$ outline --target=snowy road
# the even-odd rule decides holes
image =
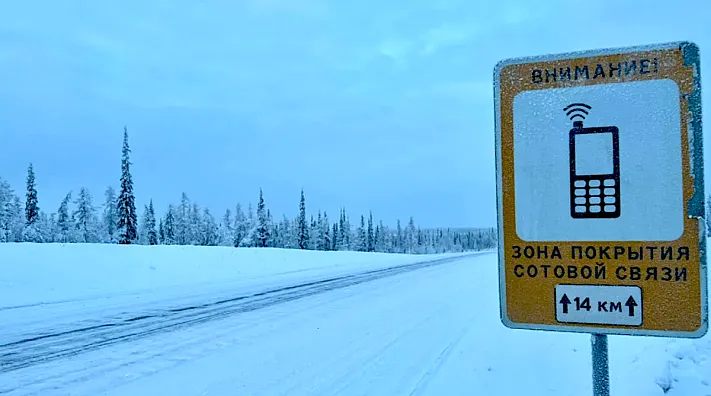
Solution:
[[[157,311],[104,326],[0,346],[3,367],[0,376],[0,395],[193,395],[197,396],[248,395],[469,395],[473,394],[528,395],[590,395],[589,343],[587,335],[506,330],[499,322],[496,254],[488,254],[375,271],[222,301],[214,301],[180,310]],[[665,341],[623,337],[610,339],[613,390],[620,395],[663,395],[662,389],[650,379],[650,366],[638,362],[643,351],[665,346]]]
[[[446,258],[346,275],[331,277],[262,290],[256,293],[243,295],[219,296],[207,295],[193,301],[186,305],[177,305],[172,301],[163,302],[164,307],[122,313],[123,318],[96,316],[95,311],[88,311],[92,316],[87,318],[74,312],[75,323],[66,324],[58,329],[54,326],[34,328],[34,333],[25,333],[18,339],[0,341],[0,373],[7,372],[31,366],[37,363],[64,358],[118,343],[136,340],[141,338],[255,310],[325,292],[377,279],[432,266],[445,264],[457,259]]]
[[[81,300],[65,303],[58,309],[65,314],[57,323],[48,322],[40,317],[29,318],[35,306],[15,308],[9,317],[5,311],[5,323],[24,326],[4,327],[0,335],[0,375],[12,381],[0,381],[0,394],[31,394],[34,388],[39,394],[45,394],[49,389],[62,390],[52,381],[58,377],[65,377],[67,373],[61,369],[74,356],[80,365],[87,362],[85,354],[92,351],[103,353],[112,345],[120,350],[126,345],[135,346],[140,339],[147,338],[146,343],[152,343],[151,337],[164,337],[168,333],[303,298],[428,267],[443,265],[459,259],[455,257],[432,260],[351,274],[309,280],[305,282],[264,289],[258,292],[226,297],[223,289],[220,294],[193,296],[186,300],[153,301],[143,309],[136,309],[135,302],[131,307],[133,311],[105,316],[97,315],[97,311],[90,301]],[[54,367],[60,370],[46,370],[46,366],[53,361],[59,361]],[[27,370],[38,364],[42,365],[36,370]],[[75,374],[86,370],[69,370]],[[67,317],[73,320],[67,323]]]

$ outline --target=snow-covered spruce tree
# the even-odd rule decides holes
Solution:
[[[147,245],[148,219],[148,206],[144,204],[143,214],[140,218],[138,226],[138,237],[135,243],[142,245]]]
[[[54,243],[56,234],[56,215],[53,213],[49,215],[44,212],[40,212],[39,228],[41,239],[44,243]]]
[[[109,185],[105,191],[104,195],[105,199],[102,216],[102,230],[104,243],[116,243],[118,239],[117,227],[118,223],[118,210],[117,206],[118,204],[115,189]]]
[[[26,188],[25,218],[26,222],[22,232],[22,240],[28,242],[42,242],[42,236],[39,229],[40,211],[38,203],[38,198],[35,181],[35,175],[32,163],[30,163],[27,171]]]
[[[11,242],[20,242],[24,241],[23,237],[23,233],[25,229],[26,225],[26,217],[24,212],[23,214],[23,205],[21,201],[20,197],[15,195],[13,198],[11,209]]]
[[[248,203],[247,213],[246,214],[249,226],[249,228],[256,227],[256,221],[252,203],[250,203],[252,202]]]
[[[309,245],[309,224],[307,223],[306,210],[306,205],[304,193],[302,188],[299,209],[299,215],[297,219],[297,228],[298,232],[297,236],[298,240],[298,248],[303,250],[308,249]]]
[[[330,224],[326,210],[325,212],[324,210],[322,226],[323,246],[323,250],[329,251],[332,250],[332,236],[330,232]]]
[[[363,215],[361,215],[359,228],[358,226],[357,231],[358,236],[357,245],[357,251],[364,252],[366,251],[367,247],[367,242],[365,224],[365,220]]]
[[[271,236],[270,238],[269,247],[280,248],[287,248],[287,242],[285,238],[288,233],[284,226],[282,221],[275,221],[271,214],[270,210],[268,210],[268,216],[270,219],[270,232]]]
[[[338,235],[337,239],[338,241],[337,250],[341,251],[348,250],[347,245],[345,238],[345,234],[344,230],[345,224],[345,219],[344,210],[342,207],[339,213],[338,230]]]
[[[239,247],[244,239],[247,237],[249,226],[248,220],[240,204],[236,204],[234,223],[234,228],[233,247]]]
[[[133,244],[137,238],[137,216],[134,197],[132,176],[130,172],[130,167],[131,163],[129,158],[130,152],[127,128],[124,127],[122,158],[121,164],[122,174],[120,180],[121,185],[117,208],[118,214],[118,224],[119,244]]]
[[[311,214],[309,224],[309,241],[307,249],[313,250],[317,250],[317,244],[319,240],[318,237],[318,228],[316,220]]]
[[[40,211],[38,203],[38,196],[35,183],[35,175],[32,163],[30,163],[28,169],[27,173],[26,186],[26,204],[25,206],[26,222],[27,225],[32,225],[39,220],[39,213]]]
[[[91,195],[87,188],[82,187],[75,202],[76,208],[74,212],[75,226],[78,242],[83,243],[95,243],[99,242],[98,222],[97,221],[96,214]]]
[[[374,238],[373,221],[372,210],[369,214],[367,230],[366,241],[366,251],[371,252],[375,251],[375,242]]]
[[[169,204],[166,214],[164,224],[164,237],[163,244],[168,245],[173,245],[177,244],[175,230],[175,210],[173,206]]]
[[[203,218],[198,204],[194,202],[191,207],[190,212],[188,225],[188,244],[193,245],[201,245],[201,231],[203,228]]]
[[[331,239],[331,250],[336,252],[339,248],[339,237],[340,233],[337,222],[334,222],[332,226]]]
[[[159,220],[158,233],[159,244],[165,244],[165,240],[164,225],[162,216]]]
[[[190,243],[189,230],[189,221],[191,207],[189,198],[185,192],[182,192],[181,196],[181,200],[174,214],[175,219],[174,228],[175,236],[177,245],[186,245]]]
[[[269,230],[270,226],[268,220],[268,216],[266,210],[265,203],[263,197],[262,189],[260,187],[259,194],[259,198],[257,208],[257,226],[255,242],[255,247],[267,247],[270,235]]]
[[[267,233],[268,237],[266,241],[266,247],[277,248],[282,247],[279,242],[282,238],[280,226],[278,222],[275,222],[273,218],[269,209],[266,210],[266,215]]]
[[[6,181],[0,179],[0,242],[19,242],[23,241],[23,233],[27,222],[20,197],[15,195],[14,191]]]
[[[385,249],[385,252],[392,253],[397,253],[396,244],[396,236],[395,232],[386,226],[383,237],[383,241]]]
[[[324,238],[325,240],[323,229],[323,219],[321,211],[319,210],[317,215],[317,219],[315,225],[312,236],[314,234],[315,242],[313,248],[316,250],[326,250],[324,244]]]
[[[11,242],[11,228],[12,230],[11,223],[12,204],[14,200],[14,192],[8,182],[1,178],[0,179],[0,242]]]
[[[238,247],[254,247],[255,245],[257,223],[255,217],[253,207],[251,203],[249,203],[247,208],[247,212],[244,216],[243,222],[243,233],[241,233],[242,237],[238,242]]]
[[[58,233],[56,240],[61,243],[69,243],[74,242],[73,238],[72,227],[73,227],[72,220],[69,213],[69,204],[71,200],[71,190],[64,198],[61,202],[57,214],[57,229]]]
[[[214,217],[211,213],[208,208],[204,208],[203,213],[200,220],[199,240],[199,244],[203,246],[217,246],[220,241],[220,237],[217,223]]]
[[[243,238],[239,242],[239,247],[255,247],[257,223],[254,213],[253,207],[251,203],[249,203],[247,209],[245,224],[245,233]]]
[[[298,243],[296,235],[294,228],[293,221],[289,219],[285,214],[280,226],[281,230],[282,247],[289,249],[293,249],[298,247]]]
[[[421,228],[418,225],[416,233],[417,236],[416,241],[416,252],[420,254],[425,254],[427,253],[427,249],[426,238]]]
[[[267,247],[279,247],[275,243],[275,239],[279,238],[279,234],[278,225],[274,221],[270,210],[267,208],[267,226],[268,232]]]
[[[223,216],[222,220],[219,226],[219,246],[233,246],[234,232],[233,222],[232,218],[232,214],[229,208],[228,208]]]
[[[399,253],[403,253],[405,251],[404,246],[404,240],[403,233],[400,221],[398,218],[397,223],[396,232],[394,244],[395,246],[395,252]]]
[[[383,248],[382,239],[382,222],[381,220],[380,224],[375,227],[374,235],[373,240],[374,238],[374,251],[379,252],[384,252]]]
[[[351,226],[348,218],[346,212],[345,208],[342,208],[340,217],[339,226],[340,235],[339,238],[339,246],[338,250],[347,251],[351,249]]]
[[[146,241],[148,245],[156,245],[159,243],[158,238],[158,234],[156,228],[155,210],[151,199],[148,206],[147,211],[146,230],[147,228],[147,241]]]

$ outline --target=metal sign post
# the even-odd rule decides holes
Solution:
[[[693,338],[702,337],[708,330],[708,310],[700,72],[699,49],[694,43],[682,42],[657,45],[589,51],[504,60],[496,66],[494,75],[500,299],[501,320],[508,328],[591,333],[594,387],[596,396],[609,396],[607,334]]]
[[[607,335],[599,334],[591,334],[592,365],[593,393],[594,396],[610,396],[609,362],[608,355],[608,348]]]

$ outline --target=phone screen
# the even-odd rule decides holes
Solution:
[[[612,133],[605,132],[599,133],[578,134],[574,135],[575,143],[575,171],[576,175],[605,175],[613,173],[613,137]]]

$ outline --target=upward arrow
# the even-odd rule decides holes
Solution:
[[[568,312],[568,305],[572,303],[571,302],[567,295],[568,294],[564,294],[559,302],[559,303],[563,305],[563,314],[567,314]]]
[[[635,307],[639,305],[637,303],[634,299],[633,296],[630,296],[627,300],[625,304],[628,307],[629,311],[629,316],[634,316]]]

